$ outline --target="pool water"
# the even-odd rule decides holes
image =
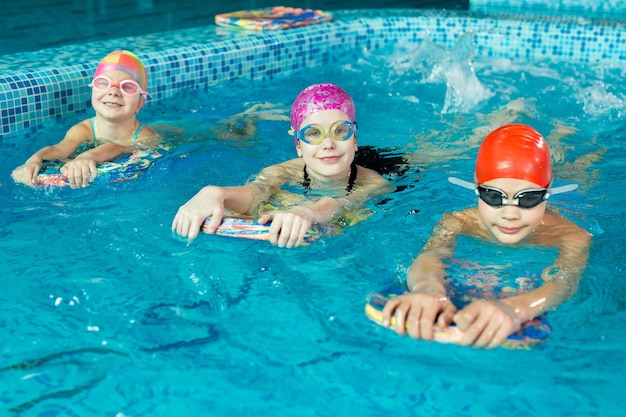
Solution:
[[[177,146],[142,177],[129,182],[94,185],[84,189],[33,190],[13,184],[9,172],[36,150],[59,139],[66,128],[86,115],[69,115],[50,124],[29,142],[3,143],[0,173],[2,303],[0,309],[0,399],[3,414],[51,416],[108,415],[122,416],[187,415],[363,416],[391,414],[403,416],[621,416],[620,396],[626,380],[622,370],[626,289],[621,261],[624,225],[624,163],[624,67],[570,65],[472,56],[471,46],[461,40],[450,50],[426,43],[420,47],[399,44],[382,51],[356,56],[351,64],[306,70],[270,83],[236,81],[211,88],[210,93],[190,91],[146,105],[140,120],[182,128],[182,135],[169,137]],[[508,122],[529,123],[546,135],[554,153],[556,184],[580,183],[578,191],[556,196],[548,204],[595,235],[589,264],[576,296],[549,315],[553,330],[550,342],[531,351],[479,350],[410,340],[378,326],[362,314],[366,296],[390,284],[400,285],[407,269],[443,212],[475,205],[473,193],[449,185],[447,176],[471,179],[476,148],[488,130]],[[405,161],[385,172],[399,190],[369,204],[376,214],[337,236],[325,237],[307,247],[290,250],[275,248],[265,242],[201,235],[191,245],[171,234],[170,226],[177,208],[206,184],[241,184],[262,167],[296,156],[287,123],[279,120],[299,90],[320,80],[338,83],[351,93],[357,104],[359,146],[379,149],[387,162]],[[246,116],[258,129],[250,137],[225,139],[219,132],[224,120],[257,104],[265,106],[259,120]],[[539,268],[555,254],[527,249],[527,257],[511,257],[512,269]],[[494,263],[494,247],[469,240],[463,255],[485,265]]]
[[[112,39],[134,37],[132,50],[137,50],[137,45],[144,35],[204,26],[215,24],[215,14],[235,11],[276,6],[275,0],[231,0],[227,2],[187,0],[113,0],[51,2],[47,0],[31,0],[27,2],[10,1],[5,3],[0,15],[0,22],[5,29],[0,34],[0,55],[20,53],[64,46],[73,46],[79,43],[99,41],[110,43]],[[452,10],[468,10],[469,0],[362,0],[357,3],[353,0],[292,0],[285,6],[320,9],[326,11],[355,8],[434,8]]]

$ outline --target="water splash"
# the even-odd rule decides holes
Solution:
[[[416,84],[445,85],[445,96],[441,111],[442,114],[465,114],[473,112],[480,104],[494,95],[476,76],[472,60],[474,56],[473,33],[466,33],[461,36],[455,45],[448,49],[433,42],[425,35],[424,41],[417,45],[413,44],[395,45],[393,53],[386,53],[386,67],[390,69],[385,81],[387,85],[402,87],[402,95],[407,101],[416,102],[420,101],[419,96],[415,94]]]
[[[626,107],[626,97],[618,93],[614,94],[609,87],[602,81],[596,80],[589,86],[581,88],[576,95],[578,99],[582,102],[585,113],[592,116],[601,116],[614,114],[618,120],[623,116],[623,112]]]
[[[474,56],[473,41],[473,32],[462,35],[455,45],[449,49],[436,45],[430,39],[425,38],[414,58],[415,69],[419,71],[424,77],[423,83],[446,83],[445,101],[442,110],[442,114],[468,113],[475,109],[480,103],[491,98],[494,94],[481,83],[475,74],[472,62]]]

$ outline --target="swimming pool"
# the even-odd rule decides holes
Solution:
[[[346,11],[334,25],[279,34],[231,37],[207,28],[182,31],[176,39],[145,38],[139,46],[151,71],[155,101],[142,110],[142,120],[176,122],[199,140],[181,144],[137,181],[80,190],[34,191],[15,186],[9,176],[11,168],[86,114],[70,112],[88,106],[88,91],[84,86],[102,49],[77,45],[85,62],[71,62],[59,76],[55,67],[17,72],[12,77],[31,74],[44,89],[36,100],[11,90],[29,111],[3,123],[1,180],[2,210],[0,270],[5,282],[1,306],[0,397],[7,415],[199,415],[374,415],[380,414],[462,416],[509,415],[617,416],[621,414],[623,322],[625,287],[620,260],[624,229],[622,203],[624,147],[623,25],[616,23],[593,24],[549,19],[533,21],[422,12],[390,12],[384,17]],[[404,339],[368,321],[363,314],[364,296],[400,279],[443,210],[470,206],[473,198],[447,185],[447,176],[471,177],[473,155],[485,126],[513,120],[531,123],[551,139],[558,182],[578,181],[581,189],[552,200],[551,205],[596,235],[590,263],[577,296],[550,315],[554,331],[550,342],[542,349],[530,351],[479,351]],[[371,205],[375,216],[337,235],[296,251],[279,250],[263,243],[203,235],[190,247],[172,236],[168,228],[178,206],[204,183],[236,184],[261,167],[294,156],[284,123],[261,120],[256,137],[242,142],[219,140],[208,130],[220,120],[267,100],[282,112],[302,86],[322,79],[338,82],[354,95],[360,126],[360,146],[376,146],[409,159],[409,169],[389,176],[401,190]],[[535,269],[546,254],[532,252],[527,260],[500,253],[517,267]],[[479,245],[466,256],[488,257],[493,248]],[[37,102],[53,113],[30,111]],[[13,108],[5,95],[2,109]],[[197,39],[181,49],[182,39]]]

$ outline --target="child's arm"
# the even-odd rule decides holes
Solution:
[[[257,220],[262,224],[272,221],[269,232],[270,242],[275,245],[290,248],[298,246],[312,224],[328,224],[337,216],[352,210],[362,208],[366,201],[378,195],[393,191],[393,185],[374,171],[363,167],[358,167],[357,180],[352,191],[345,197],[340,198],[324,197],[313,202],[301,205],[285,210],[278,210],[265,213]],[[293,168],[289,162],[281,165],[286,173]],[[301,167],[297,173],[283,174],[283,179],[288,176],[300,175]]]
[[[108,142],[86,151],[78,155],[73,159],[66,162],[61,169],[62,174],[66,176],[72,188],[83,187],[87,186],[97,175],[97,165],[105,162],[114,160],[121,155],[133,152],[136,148],[141,149],[154,146],[160,141],[161,135],[148,126],[144,126],[141,130],[137,142],[129,146],[122,145],[112,142]],[[91,134],[91,129],[89,126],[89,134]]]
[[[514,309],[522,322],[529,320],[541,314],[555,309],[570,298],[577,292],[579,280],[587,264],[592,238],[591,234],[568,220],[554,213],[546,213],[542,227],[538,229],[533,243],[543,246],[557,247],[559,253],[553,264],[545,268],[542,273],[543,285],[534,291],[504,300]]]
[[[242,186],[228,187],[208,186],[204,187],[193,197],[178,209],[172,224],[172,230],[181,236],[187,237],[189,242],[193,241],[197,236],[203,224],[207,217],[211,216],[211,219],[206,229],[207,233],[214,233],[220,224],[223,218],[225,209],[239,213],[246,213],[254,199],[254,187],[247,185]]]
[[[61,168],[61,173],[67,177],[71,188],[86,187],[97,175],[97,165],[104,162],[113,160],[119,156],[132,151],[130,148],[114,143],[105,143],[78,155],[73,159],[66,162]]]
[[[395,332],[404,335],[408,331],[409,335],[414,338],[432,340],[434,336],[433,327],[436,321],[440,326],[444,327],[450,324],[456,308],[448,298],[444,282],[445,270],[443,259],[452,255],[455,245],[456,236],[466,233],[472,223],[467,211],[445,214],[433,231],[432,236],[407,271],[407,287],[410,292],[388,301],[383,310],[383,323],[389,324],[393,315],[395,319]]]
[[[26,160],[24,164],[14,169],[12,173],[12,178],[16,181],[32,187],[36,185],[37,176],[44,162],[54,160],[65,160],[86,140],[90,138],[91,134],[91,129],[88,123],[84,121],[73,126],[67,132],[65,136],[60,142],[55,145],[43,147]]]
[[[271,221],[269,232],[269,239],[272,244],[277,246],[290,248],[298,246],[304,238],[306,233],[312,225],[318,223],[325,224],[329,222],[340,209],[336,199],[329,197],[324,197],[312,203],[297,206],[284,210],[278,210],[267,212],[261,215],[258,221],[261,225]]]
[[[587,264],[589,248],[592,242],[591,236],[588,232],[565,219],[552,213],[547,213],[544,217],[544,224],[536,232],[532,243],[539,245],[557,247],[559,254],[553,265],[545,268],[542,275],[545,284],[532,291],[497,301],[475,301],[454,316],[454,321],[465,334],[459,344],[491,348],[500,345],[510,334],[519,329],[521,324],[557,307],[576,293],[580,277]]]
[[[284,164],[277,164],[263,169],[257,176],[257,180],[242,186],[227,187],[207,186],[202,189],[179,209],[172,223],[172,230],[191,241],[197,237],[202,226],[207,217],[211,216],[211,220],[204,230],[209,233],[214,233],[222,221],[225,210],[248,215],[256,204],[265,199],[277,188],[283,184],[290,173],[285,170]]]

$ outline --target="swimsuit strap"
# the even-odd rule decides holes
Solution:
[[[90,118],[91,127],[93,132],[94,140],[97,138],[96,128],[95,121],[95,117]],[[132,142],[136,141],[137,138],[144,124],[141,121],[140,124],[136,130],[132,138]]]
[[[140,124],[137,129],[134,135],[133,134],[132,142],[136,141],[137,138],[144,124],[141,121]]]
[[[357,174],[357,169],[356,162],[357,161],[353,160],[350,167],[350,172],[348,184],[345,191],[349,194],[353,189],[356,180]],[[305,193],[306,195],[306,191],[310,190],[310,178],[305,164],[303,170],[303,179],[302,186],[306,189]]]
[[[93,139],[95,140],[97,135],[96,135],[95,118],[96,117],[92,117],[90,120],[92,130],[93,134]]]

